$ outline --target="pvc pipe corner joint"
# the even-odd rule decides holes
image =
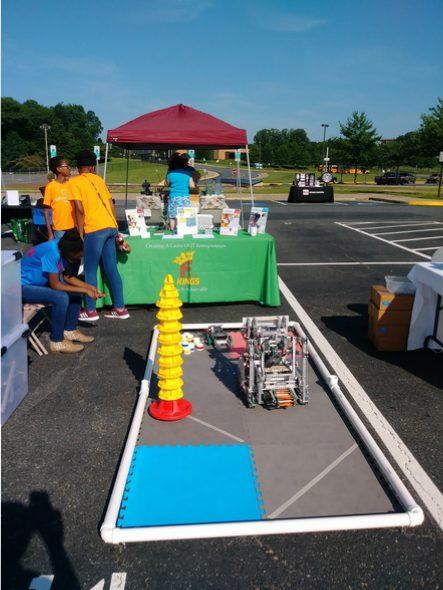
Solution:
[[[417,526],[421,525],[424,521],[424,513],[421,507],[417,506],[416,506],[407,512],[410,520],[410,526]]]
[[[104,542],[113,544],[115,542],[113,533],[114,529],[113,527],[108,525],[105,522],[100,528],[100,535],[102,539]]]

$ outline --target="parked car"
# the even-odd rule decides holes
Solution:
[[[437,184],[439,181],[439,174],[431,174],[428,178],[427,176],[425,183],[428,184]]]
[[[398,174],[394,172],[387,172],[380,176],[375,177],[375,183],[378,185],[398,185],[415,184],[416,178],[413,174],[406,172],[399,172]]]

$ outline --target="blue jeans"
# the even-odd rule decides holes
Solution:
[[[124,306],[122,281],[117,268],[116,240],[117,230],[114,228],[108,228],[86,234],[84,240],[84,260],[85,282],[96,287],[97,285],[97,273],[100,260],[101,259],[106,277],[109,283],[114,307],[119,308],[123,308]],[[90,297],[86,297],[86,308],[90,311],[96,310],[96,301]]]
[[[22,285],[22,298],[24,303],[34,303],[51,304],[51,340],[54,342],[61,342],[64,338],[63,334],[64,330],[71,331],[76,329],[81,306],[82,298],[80,294],[74,293],[68,293],[64,291],[58,291],[46,286]]]
[[[66,230],[54,230],[53,233],[55,239],[61,239],[64,235],[66,232]]]

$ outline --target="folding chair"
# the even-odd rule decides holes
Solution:
[[[29,327],[29,341],[32,347],[39,356],[48,355],[48,351],[42,343],[36,333],[37,329],[46,321],[50,322],[50,318],[44,309],[48,306],[43,304],[30,303],[28,304],[23,304],[23,322],[29,325],[33,318],[39,314],[43,316],[33,328]]]

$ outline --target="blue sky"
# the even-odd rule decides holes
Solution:
[[[321,122],[330,123],[329,135],[338,134],[338,122],[345,120],[353,110],[364,110],[384,137],[394,137],[419,126],[421,113],[437,103],[437,96],[443,96],[442,39],[443,3],[439,0],[293,0],[80,0],[74,2],[63,0],[3,0],[2,25],[2,96],[11,96],[21,101],[31,98],[49,106],[59,102],[81,104],[97,113],[106,129],[115,127],[141,114],[181,102],[210,113],[247,130],[250,141],[259,128],[305,128],[312,140],[322,139]]]

